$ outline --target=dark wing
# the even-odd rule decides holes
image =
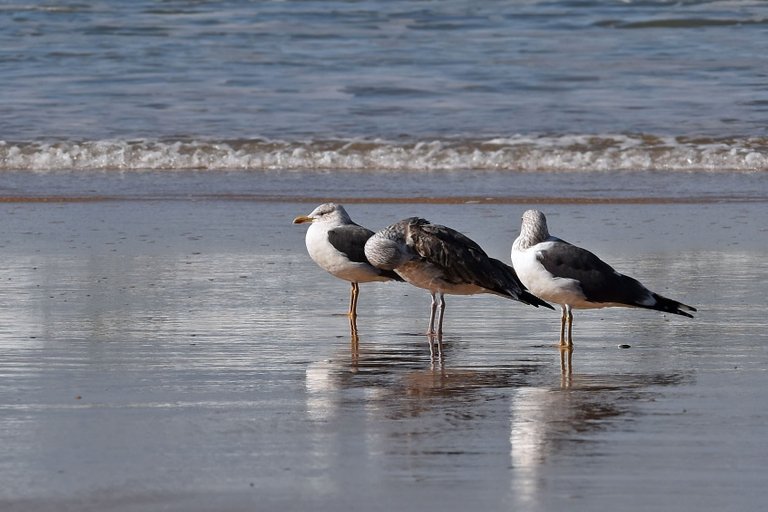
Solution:
[[[422,219],[408,225],[406,240],[407,244],[423,259],[443,269],[444,273],[443,279],[454,284],[469,283],[477,284],[477,276],[493,272],[487,255],[477,243],[457,231],[441,225],[432,224]]]
[[[490,262],[494,268],[494,273],[487,277],[486,281],[488,285],[480,285],[485,288],[536,307],[543,306],[551,309],[555,309],[550,304],[529,292],[519,279],[514,268],[494,258],[490,258]]]
[[[367,241],[375,232],[354,223],[337,227],[328,231],[328,239],[330,244],[337,250],[342,253],[351,261],[358,263],[370,263],[366,257],[364,249]],[[384,276],[396,281],[403,281],[402,277],[392,270],[376,269],[379,275]]]
[[[646,300],[651,292],[635,279],[617,272],[608,264],[589,251],[564,241],[555,239],[552,247],[537,252],[537,258],[548,272],[557,277],[573,279],[579,282],[581,289],[588,301],[602,303],[616,303],[630,305],[638,305],[639,301]]]
[[[448,227],[433,224],[420,220],[409,225],[408,242],[421,257],[443,268],[445,280],[455,284],[470,283],[503,296],[536,306],[542,305],[551,308],[549,304],[529,293],[521,283],[513,268],[496,259],[490,258],[478,244],[463,234]]]
[[[455,251],[463,250],[463,254],[471,254],[473,258],[479,257],[487,257],[485,251],[474,241],[465,235],[451,228],[444,226],[430,223],[420,218],[416,223],[412,223],[410,227],[417,226],[424,235],[440,241],[442,245],[451,247]]]
[[[368,262],[365,256],[364,249],[366,241],[374,234],[373,231],[356,224],[348,224],[332,229],[328,231],[328,239],[330,244],[337,250],[345,255],[350,261],[357,262]]]

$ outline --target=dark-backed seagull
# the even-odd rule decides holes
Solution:
[[[561,305],[562,310],[560,340],[560,346],[572,347],[572,309],[583,309],[619,306],[652,309],[693,318],[689,312],[696,312],[695,308],[656,294],[648,289],[635,279],[618,272],[591,252],[549,235],[545,214],[536,210],[528,210],[523,214],[520,234],[512,245],[511,258],[517,274],[524,285],[533,293],[547,300]],[[566,344],[566,321],[568,327]]]
[[[489,257],[478,244],[464,235],[448,227],[431,223],[424,219],[413,217],[395,223],[373,235],[365,244],[365,255],[371,263],[380,268],[397,272],[406,282],[429,291],[432,297],[430,320],[427,334],[441,336],[445,306],[444,294],[466,295],[470,294],[489,293],[520,301],[537,307],[541,305],[553,309],[550,305],[528,292],[517,277],[513,268],[498,260]],[[438,300],[440,309],[439,320],[435,330],[435,323]]]
[[[351,283],[351,291],[348,315],[353,321],[352,325],[355,329],[355,324],[359,287],[358,283],[376,281],[403,280],[395,272],[374,267],[365,257],[364,248],[366,241],[375,233],[353,222],[343,207],[334,203],[326,203],[317,207],[308,215],[297,216],[293,221],[294,224],[311,223],[306,233],[305,242],[310,257],[322,268],[333,275]]]

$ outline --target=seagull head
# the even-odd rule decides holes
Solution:
[[[383,229],[377,232],[369,238],[365,245],[365,253],[366,257],[371,264],[379,268],[386,270],[393,270],[413,258],[414,254],[410,247],[408,247],[406,239],[408,227],[411,223],[419,221],[416,217],[402,220]]]
[[[310,214],[297,216],[293,221],[294,224],[309,223],[347,224],[352,222],[349,216],[343,206],[335,203],[324,203],[315,208]]]
[[[522,216],[521,237],[528,239],[533,243],[537,243],[543,241],[549,237],[549,234],[545,215],[541,211],[535,210],[526,210]]]

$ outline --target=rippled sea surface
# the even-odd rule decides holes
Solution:
[[[0,169],[165,169],[188,168],[448,169],[577,170],[602,169],[745,170],[766,169],[768,102],[768,6],[759,1],[668,1],[664,0],[467,2],[461,1],[267,1],[263,2],[113,1],[95,2],[19,2],[0,6]]]

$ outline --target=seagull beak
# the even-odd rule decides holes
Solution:
[[[299,215],[301,216],[297,216],[293,221],[293,224],[298,224],[310,222],[310,223],[314,221],[314,218],[309,216],[303,215]]]

